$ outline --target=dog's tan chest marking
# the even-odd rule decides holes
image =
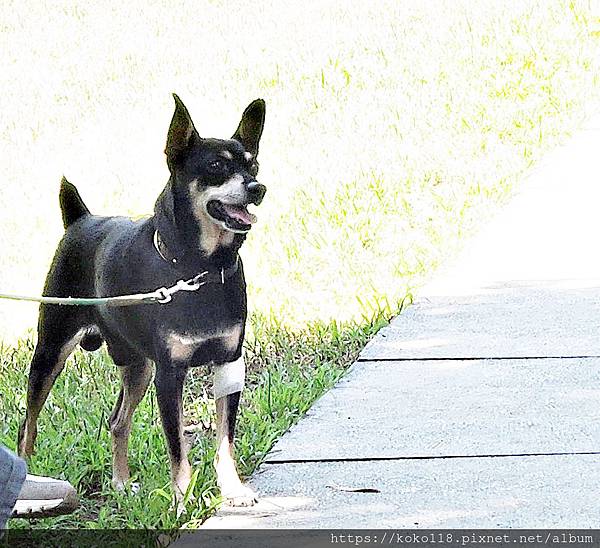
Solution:
[[[232,245],[235,233],[233,233],[222,229],[217,225],[210,221],[204,222],[201,221],[202,231],[200,244],[203,251],[209,256],[213,254],[219,247]]]
[[[238,346],[241,333],[241,325],[238,324],[230,328],[205,335],[198,335],[183,333],[179,333],[171,331],[167,335],[165,341],[170,353],[171,357],[174,361],[186,362],[190,360],[198,348],[204,343],[210,340],[219,340],[227,350],[232,351]]]

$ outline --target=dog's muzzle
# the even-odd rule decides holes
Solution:
[[[213,378],[214,398],[216,400],[231,394],[242,391],[245,383],[245,364],[243,355],[235,361],[213,367]]]

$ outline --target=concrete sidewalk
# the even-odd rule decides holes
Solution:
[[[279,440],[251,481],[262,498],[257,506],[247,509],[224,508],[204,525],[209,528],[401,528],[600,527],[597,498],[600,476],[600,249],[596,244],[600,234],[600,120],[589,123],[566,146],[552,154],[523,186],[523,190],[468,246],[462,255],[423,290],[416,303],[369,343],[343,380],[314,404],[308,415]]]

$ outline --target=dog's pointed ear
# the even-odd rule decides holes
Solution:
[[[265,118],[266,105],[264,99],[256,99],[245,109],[238,127],[232,138],[242,143],[246,151],[256,156],[258,152],[259,142],[263,131]]]
[[[175,101],[175,109],[168,132],[167,141],[165,151],[169,167],[177,164],[185,153],[195,143],[201,139],[195,128],[192,120],[187,109],[179,97],[175,94],[172,95]]]

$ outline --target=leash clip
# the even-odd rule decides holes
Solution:
[[[172,297],[171,293],[166,287],[162,287],[156,290],[157,297],[156,295],[156,301],[161,304],[165,304],[171,301]]]
[[[225,272],[223,266],[220,270],[221,278],[221,284],[224,285],[225,283]]]
[[[203,285],[207,284],[207,281],[201,279],[208,275],[208,271],[205,271],[186,281],[181,280],[177,282],[177,286],[180,287],[180,290],[189,291],[194,291],[198,289]]]
[[[207,281],[201,279],[208,274],[207,270],[188,280],[178,280],[175,285],[169,288],[163,287],[157,289],[155,298],[158,303],[163,304],[169,303],[172,299],[172,295],[180,291],[196,291],[203,285],[207,283]]]

